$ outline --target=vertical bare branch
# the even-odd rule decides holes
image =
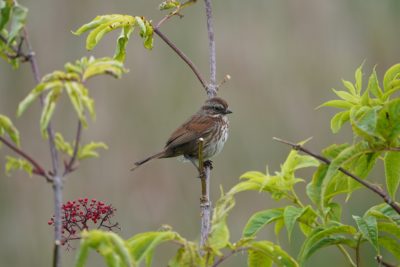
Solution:
[[[204,161],[203,152],[204,138],[199,138],[198,143],[198,154],[199,170],[199,174],[201,182],[201,196],[200,200],[201,216],[201,224],[200,247],[202,247],[207,243],[208,236],[210,229],[210,221],[211,205],[209,195],[209,185],[210,169]]]
[[[62,202],[62,175],[59,164],[58,151],[56,150],[55,143],[54,132],[52,128],[51,123],[49,123],[47,128],[52,166],[53,183],[54,201],[54,211],[55,239],[53,261],[53,267],[61,267],[61,252],[60,248],[61,244],[62,232],[61,208]],[[23,30],[24,39],[28,48],[29,60],[31,67],[32,72],[36,83],[40,83],[41,78],[40,73],[35,54],[30,43],[28,32],[25,27]],[[43,106],[43,95],[39,97]]]
[[[214,36],[213,22],[212,11],[211,0],[204,0],[205,4],[206,13],[207,19],[207,28],[209,44],[209,53],[210,75],[210,84],[209,82],[207,93],[209,98],[214,97],[215,97],[217,93],[216,82],[216,52]]]

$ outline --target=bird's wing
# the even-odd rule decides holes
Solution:
[[[180,127],[172,133],[166,144],[165,148],[176,148],[184,145],[201,137],[205,137],[207,135],[211,132],[213,127],[212,122],[209,117],[195,115],[192,117]]]

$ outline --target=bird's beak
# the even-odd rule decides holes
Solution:
[[[234,113],[230,110],[228,108],[225,112],[225,114],[229,114]]]

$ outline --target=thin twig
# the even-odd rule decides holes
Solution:
[[[174,44],[173,44],[171,40],[162,33],[158,28],[154,28],[154,32],[169,46],[175,51],[178,55],[190,68],[194,73],[200,82],[202,84],[203,88],[207,90],[207,86],[205,81],[200,72],[191,60]]]
[[[0,136],[0,141],[9,148],[32,164],[34,168],[33,171],[33,173],[41,176],[45,178],[47,182],[52,182],[52,179],[46,173],[46,172],[43,167],[30,156],[13,144],[4,138]]]
[[[338,170],[355,180],[367,188],[371,191],[378,195],[389,205],[399,214],[400,214],[400,207],[396,202],[392,201],[392,200],[386,191],[378,186],[368,182],[368,181],[364,180],[357,176],[351,173],[345,169],[339,166]],[[332,164],[330,160],[320,155],[314,153],[305,148],[298,144],[293,143],[279,138],[274,137],[273,139],[277,141],[288,145],[292,147],[294,150],[301,151],[327,164],[327,165]]]
[[[77,129],[75,140],[74,148],[72,156],[68,163],[66,164],[65,169],[63,176],[64,176],[73,171],[74,170],[74,166],[73,166],[77,158],[77,154],[78,154],[81,136],[82,130],[82,124],[80,120],[78,120],[78,124]]]
[[[212,266],[212,267],[216,267],[222,263],[230,257],[235,254],[239,252],[247,251],[250,248],[246,247],[241,247],[243,248],[237,248],[239,249],[232,250],[227,254],[220,257]]]
[[[58,152],[55,145],[55,141],[54,132],[51,125],[51,122],[49,122],[47,129],[50,151],[51,156],[53,181],[54,203],[54,222],[55,230],[54,237],[55,241],[54,245],[53,266],[56,267],[61,267],[61,251],[62,229],[61,209],[62,201],[62,189],[63,185],[62,178],[62,174],[60,171],[59,161],[58,156]],[[28,32],[25,27],[23,29],[23,34],[26,44],[28,48],[29,60],[31,67],[32,72],[36,83],[40,83],[41,78],[35,54],[30,43]],[[43,107],[43,94],[40,94],[40,99]]]
[[[205,4],[206,13],[207,19],[207,28],[209,44],[209,53],[210,75],[210,82],[207,89],[207,93],[209,97],[209,98],[214,97],[215,97],[217,93],[216,82],[216,52],[214,35],[213,22],[212,11],[211,0],[204,0]]]

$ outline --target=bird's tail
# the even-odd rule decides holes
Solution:
[[[165,151],[161,151],[163,152],[160,152],[151,156],[147,157],[147,158],[140,161],[135,162],[134,165],[135,165],[132,169],[131,167],[131,171],[134,171],[135,170],[142,165],[153,159],[160,158],[164,156],[165,155]]]

